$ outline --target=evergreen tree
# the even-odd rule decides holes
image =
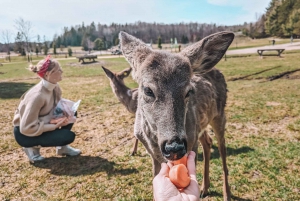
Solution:
[[[162,49],[162,44],[161,46],[162,42],[160,35],[158,38],[158,48],[161,49]]]
[[[21,52],[21,56],[26,56],[26,53],[24,48],[22,48]]]
[[[119,38],[116,38],[114,41],[114,45],[116,46],[119,45]]]
[[[37,45],[36,47],[36,51],[35,49],[36,56],[38,56],[39,50]]]
[[[103,39],[97,38],[94,42],[95,47],[93,48],[96,50],[103,50],[104,48],[104,42],[101,40]]]
[[[72,50],[69,46],[68,50],[68,54],[70,58],[71,57],[73,52],[72,51]]]
[[[58,48],[59,47],[62,45],[62,40],[60,36],[59,35],[55,41]]]
[[[187,44],[189,41],[187,36],[183,35],[182,34],[181,41],[182,44]]]
[[[23,49],[22,46],[23,48],[22,35],[18,32],[16,37],[15,40],[14,51],[22,54]]]
[[[56,55],[57,54],[56,49],[56,43],[54,42],[52,46],[53,48],[53,54]]]
[[[44,50],[44,55],[47,55],[48,53],[49,48],[48,47],[46,40],[44,43],[43,52]]]

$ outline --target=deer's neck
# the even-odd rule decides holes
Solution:
[[[130,98],[131,99],[132,94],[130,89],[127,87],[126,87],[124,83],[115,83],[111,82],[111,85],[114,93],[117,97],[122,103],[128,99]]]

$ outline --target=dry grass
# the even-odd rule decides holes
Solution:
[[[64,71],[64,79],[60,84],[63,90],[64,97],[73,100],[82,99],[77,122],[73,129],[78,136],[72,146],[82,149],[83,155],[76,157],[56,157],[54,148],[43,148],[42,153],[47,159],[43,162],[32,165],[28,163],[27,158],[13,138],[12,129],[13,113],[23,92],[40,80],[25,70],[26,63],[6,64],[0,67],[0,114],[0,164],[0,200],[152,200],[152,191],[151,160],[140,143],[137,156],[129,156],[134,141],[133,134],[134,115],[130,114],[118,101],[111,91],[108,80],[102,71],[101,64],[116,72],[129,66],[122,57],[114,59],[104,59],[97,63],[81,66],[74,60],[61,60]],[[218,65],[227,79],[248,75],[266,69],[272,69],[259,74],[235,81],[228,81],[228,102],[226,110],[228,118],[226,134],[228,158],[229,180],[234,200],[300,200],[300,194],[300,159],[299,136],[300,124],[300,78],[290,79],[282,78],[270,82],[265,78],[289,70],[298,68],[298,61],[299,53],[286,54],[284,58],[267,57],[263,60],[255,56],[243,58],[229,58],[226,62],[222,60]],[[214,138],[214,145],[212,149],[210,177],[211,181],[210,196],[204,200],[222,200],[222,172],[221,163]],[[198,155],[197,176],[201,184],[203,167],[201,146]],[[137,85],[130,78],[125,81],[131,88]]]

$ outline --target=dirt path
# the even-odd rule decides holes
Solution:
[[[233,50],[228,50],[226,54],[229,55],[247,54],[251,54],[256,53],[257,55],[257,50],[260,49],[279,49],[292,50],[296,50],[300,49],[300,42],[296,42],[294,43],[290,43],[274,45],[270,45],[258,47],[250,48],[241,49]]]

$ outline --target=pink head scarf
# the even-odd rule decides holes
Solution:
[[[44,63],[41,68],[37,73],[41,78],[43,78],[48,69],[49,66],[51,61],[50,60],[51,55],[48,55],[46,58]]]

